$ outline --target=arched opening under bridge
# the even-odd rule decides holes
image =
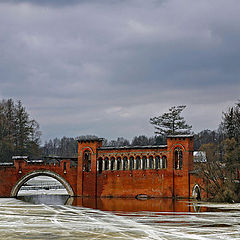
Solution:
[[[69,197],[73,197],[74,195],[73,189],[70,185],[63,177],[56,173],[48,170],[36,170],[25,175],[17,181],[17,182],[12,189],[11,193],[11,197],[17,197],[19,193],[23,192],[22,191],[21,188],[25,189],[25,194],[19,194],[22,195],[36,195],[31,193],[31,190],[35,188],[38,193],[38,195],[44,195],[43,191],[45,190],[49,190],[48,196],[50,195],[68,195]],[[52,182],[58,185],[52,187],[54,188],[51,191],[49,183],[47,185],[47,179],[49,178],[53,180],[50,182]],[[42,185],[42,183],[39,185],[37,182],[39,183],[39,178],[43,177],[44,175],[45,177],[45,185]],[[59,191],[55,190],[56,186],[60,186],[60,185],[65,189],[61,189],[63,193],[59,194]],[[28,183],[32,181],[33,183],[35,178],[36,180],[38,177],[38,181],[34,181],[36,182],[36,187],[34,184],[25,184]],[[70,202],[66,202],[65,204],[70,204]],[[27,192],[27,190],[30,190],[30,192]]]

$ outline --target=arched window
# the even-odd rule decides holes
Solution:
[[[142,158],[142,169],[145,170],[147,166],[147,158],[148,157],[144,156]]]
[[[167,158],[168,157],[164,156],[162,158],[162,168],[165,169],[167,168]]]
[[[140,161],[141,163],[140,158],[138,155],[136,158],[136,169],[140,169]]]
[[[91,152],[88,150],[86,150],[83,154],[83,170],[87,172],[91,171]]]
[[[111,163],[110,170],[113,171],[115,166],[115,158],[113,157],[111,157]]]
[[[117,170],[120,170],[121,168],[121,157],[118,157],[117,160]]]
[[[130,160],[130,164],[129,162],[130,166],[129,164],[129,170],[133,170],[134,168],[134,158],[132,155],[129,160]]]
[[[183,153],[181,148],[179,147],[178,147],[174,149],[174,168],[177,169],[182,169],[183,161]]]
[[[104,161],[104,170],[108,170],[109,168],[109,159],[107,156]]]
[[[149,159],[149,169],[153,169],[154,165],[153,156],[150,156]]]
[[[159,169],[160,167],[160,158],[161,157],[157,156],[155,158],[155,169]]]
[[[128,163],[127,157],[124,157],[123,160],[123,170],[127,170],[127,169],[128,165],[127,167]]]
[[[99,158],[98,163],[99,169],[99,173],[102,173],[103,167],[103,162],[102,158]]]

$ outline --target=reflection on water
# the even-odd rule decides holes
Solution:
[[[167,198],[157,199],[157,198],[141,200],[131,198],[79,198],[73,198],[73,206],[81,206],[95,209],[99,209],[104,211],[123,212],[137,212],[141,211],[156,212],[195,212],[206,211],[205,207],[201,208],[201,206],[197,205],[193,202],[192,204],[185,200],[174,200]]]
[[[151,199],[147,200],[125,199],[87,199],[77,198],[73,199],[73,205],[58,205],[33,204],[28,202],[24,202],[16,199],[2,198],[0,201],[0,239],[106,239],[207,239],[239,239],[240,233],[240,204],[217,204],[190,202],[185,200],[177,201],[173,201],[170,199]],[[62,199],[62,204],[64,203],[64,197],[54,196],[45,195],[40,197],[41,200],[51,199],[51,202],[56,203]],[[202,212],[195,212],[195,208],[201,211]]]
[[[103,211],[122,212],[137,212],[141,211],[156,212],[167,212],[171,213],[182,212],[200,212],[207,211],[207,207],[203,207],[195,202],[190,203],[185,200],[173,200],[168,198],[156,199],[157,198],[150,199],[140,200],[133,198],[92,198],[70,197],[67,195],[45,195],[33,195],[19,196],[16,198],[26,202],[36,204],[59,205],[71,205],[81,207],[85,207],[94,209],[98,209]]]

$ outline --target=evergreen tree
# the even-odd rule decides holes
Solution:
[[[144,136],[145,135],[141,135],[139,136],[135,136],[132,141],[131,145],[134,146],[143,146],[152,145],[154,144],[149,144],[149,140],[148,137]]]
[[[181,105],[183,106],[174,106],[169,109],[169,112],[163,114],[157,117],[150,118],[150,123],[154,125],[155,129],[155,134],[164,135],[172,135],[185,134],[189,134],[191,130],[192,126],[188,125],[182,116],[180,116],[181,112],[185,109],[186,106]]]
[[[233,138],[237,141],[239,142],[240,140],[240,102],[233,107],[230,107],[227,112],[223,113],[223,120],[220,127],[227,138]]]
[[[22,105],[21,101],[18,101],[16,105],[12,99],[2,100],[0,103],[0,161],[10,161],[13,155],[27,155],[31,157],[39,156],[40,152],[39,146],[40,140],[40,136],[39,127],[38,123],[34,120],[33,121]]]

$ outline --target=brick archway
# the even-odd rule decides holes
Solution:
[[[46,170],[36,170],[34,171],[29,173],[25,175],[18,180],[14,186],[11,191],[11,197],[16,197],[18,193],[18,192],[23,185],[25,183],[29,180],[35,177],[40,176],[46,176],[51,177],[59,181],[65,188],[70,196],[70,197],[74,196],[74,192],[71,186],[70,185],[63,177],[56,173],[52,171]]]

